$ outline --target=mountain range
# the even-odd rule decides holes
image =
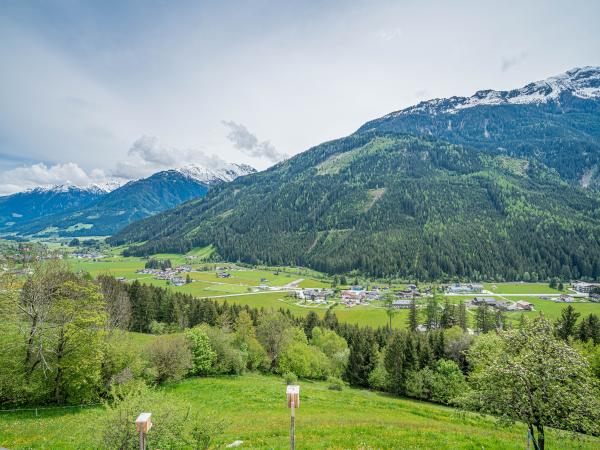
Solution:
[[[97,186],[93,186],[84,188],[70,185],[42,187],[0,198],[0,232],[7,235],[47,236],[51,235],[68,236],[100,236],[111,235],[130,223],[176,206],[188,200],[204,196],[211,187],[224,182],[229,182],[239,176],[254,172],[254,169],[246,165],[231,164],[226,167],[218,169],[210,169],[199,166],[191,166],[158,172],[149,177],[129,182],[110,191]]]
[[[460,278],[517,279],[600,277],[600,182],[600,68],[584,67],[510,91],[481,90],[472,96],[430,100],[366,123],[350,136],[319,145],[263,172],[251,174],[213,188],[201,201],[196,199],[131,225],[109,239],[112,244],[131,244],[126,254],[143,255],[168,251],[182,251],[212,243],[226,259],[273,264],[302,264],[331,273],[358,270],[378,277],[399,275],[421,279]]]

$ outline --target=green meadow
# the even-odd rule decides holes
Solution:
[[[372,391],[346,388],[340,392],[329,390],[328,383],[301,381],[301,402],[296,414],[296,443],[298,449],[318,448],[327,449],[504,449],[520,450],[526,447],[526,428],[519,423],[505,428],[497,425],[494,419],[428,403],[398,398]],[[169,405],[183,411],[190,410],[203,416],[224,421],[224,433],[216,438],[215,446],[222,448],[237,440],[244,441],[240,448],[265,449],[285,448],[289,446],[289,412],[285,400],[285,386],[281,377],[247,374],[237,377],[194,378],[163,388]],[[13,449],[83,449],[102,448],[102,430],[106,413],[104,407],[38,410],[37,418],[34,411],[0,413],[0,445]],[[567,435],[550,430],[547,435],[548,449],[600,449],[600,439]],[[150,404],[144,408],[151,412],[158,406]]]
[[[192,283],[176,287],[168,285],[167,281],[154,279],[153,275],[139,274],[135,272],[143,268],[146,260],[141,258],[119,256],[118,252],[107,258],[96,260],[69,259],[69,264],[74,270],[89,272],[93,277],[103,274],[110,274],[131,281],[137,279],[141,282],[172,289],[192,295],[199,298],[214,298],[233,303],[261,308],[289,308],[294,314],[305,315],[310,311],[314,311],[323,316],[327,307],[322,305],[298,304],[296,300],[288,298],[288,293],[283,291],[276,292],[267,290],[258,291],[258,286],[283,287],[291,283],[297,282],[297,287],[306,288],[327,288],[332,286],[325,275],[310,269],[289,267],[243,267],[230,263],[207,263],[203,260],[214,251],[208,247],[193,250],[186,255],[172,254],[162,254],[152,256],[158,259],[170,259],[174,265],[189,264],[197,271],[189,273]],[[538,298],[547,294],[560,294],[561,292],[542,283],[486,283],[483,288],[498,295],[499,299],[507,299],[512,301],[523,300],[534,304],[534,312],[515,312],[507,313],[508,318],[516,322],[522,314],[529,316],[537,315],[541,312],[553,319],[558,318],[567,304]],[[389,318],[384,309],[379,305],[348,308],[341,303],[334,308],[339,321],[372,327],[383,326],[389,324]],[[600,314],[600,303],[578,302],[573,304],[574,308],[583,315],[591,313]],[[408,310],[395,311],[392,321],[393,327],[402,328],[406,326]],[[474,295],[448,296],[449,301],[454,303],[471,299]],[[216,275],[218,271],[224,271],[230,274],[230,278],[220,278]],[[189,255],[196,255],[196,259],[188,259]],[[405,286],[400,284],[393,287],[399,289]],[[217,271],[217,267],[227,268]]]

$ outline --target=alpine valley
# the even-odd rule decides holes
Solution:
[[[448,277],[518,279],[525,271],[534,272],[542,279],[557,275],[564,279],[600,276],[600,122],[600,67],[584,67],[510,91],[483,90],[471,96],[431,100],[366,123],[350,136],[319,145],[263,172],[254,173],[212,188],[204,198],[190,201],[165,212],[131,224],[108,240],[113,244],[131,244],[125,254],[146,255],[162,252],[185,252],[196,246],[213,245],[226,260],[273,264],[301,264],[333,274],[356,269],[376,277],[397,274],[422,280]],[[125,223],[151,212],[149,208],[140,215],[129,215]],[[60,223],[74,225],[75,217]]]
[[[80,187],[69,185],[42,187],[0,198],[0,232],[5,235],[42,237],[55,235],[62,236],[105,236],[113,234],[132,222],[174,207],[190,199],[203,197],[210,188],[224,182],[229,182],[239,176],[255,172],[250,166],[231,164],[221,169],[209,169],[199,166],[192,166],[155,173],[149,177],[129,182],[112,190],[103,186]]]

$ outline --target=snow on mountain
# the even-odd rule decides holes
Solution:
[[[123,183],[115,179],[116,180],[111,180],[101,183],[96,183],[85,186],[80,186],[69,183],[54,185],[44,185],[29,189],[23,192],[40,193],[46,193],[50,192],[54,193],[81,192],[89,192],[98,194],[111,192],[113,190],[121,186]]]
[[[576,68],[559,75],[548,78],[544,80],[531,83],[519,89],[508,91],[485,90],[479,91],[470,97],[452,97],[444,99],[435,99],[422,102],[414,106],[389,114],[383,118],[390,118],[413,113],[438,114],[455,113],[463,109],[486,105],[531,104],[537,104],[554,102],[559,103],[562,95],[568,93],[574,97],[582,99],[600,99],[600,67],[589,67]]]
[[[220,182],[229,182],[240,176],[256,172],[256,170],[249,165],[232,163],[217,169],[212,169],[196,165],[192,165],[177,169],[176,171],[187,177],[208,185]]]

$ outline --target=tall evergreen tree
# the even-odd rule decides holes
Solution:
[[[418,324],[418,310],[417,306],[416,299],[413,297],[411,301],[408,318],[407,320],[408,328],[411,332],[415,332],[417,330]]]
[[[571,305],[569,305],[561,311],[561,317],[557,321],[555,325],[556,336],[564,340],[568,340],[575,335],[576,329],[577,321],[581,313],[576,312],[574,307]]]
[[[458,324],[463,331],[467,331],[468,325],[467,310],[465,302],[461,300],[458,306],[458,311],[457,316]]]
[[[372,330],[368,328],[363,328],[358,331],[354,337],[350,346],[350,353],[346,373],[347,380],[354,386],[367,387],[368,385],[369,376],[377,364],[378,354]]]

